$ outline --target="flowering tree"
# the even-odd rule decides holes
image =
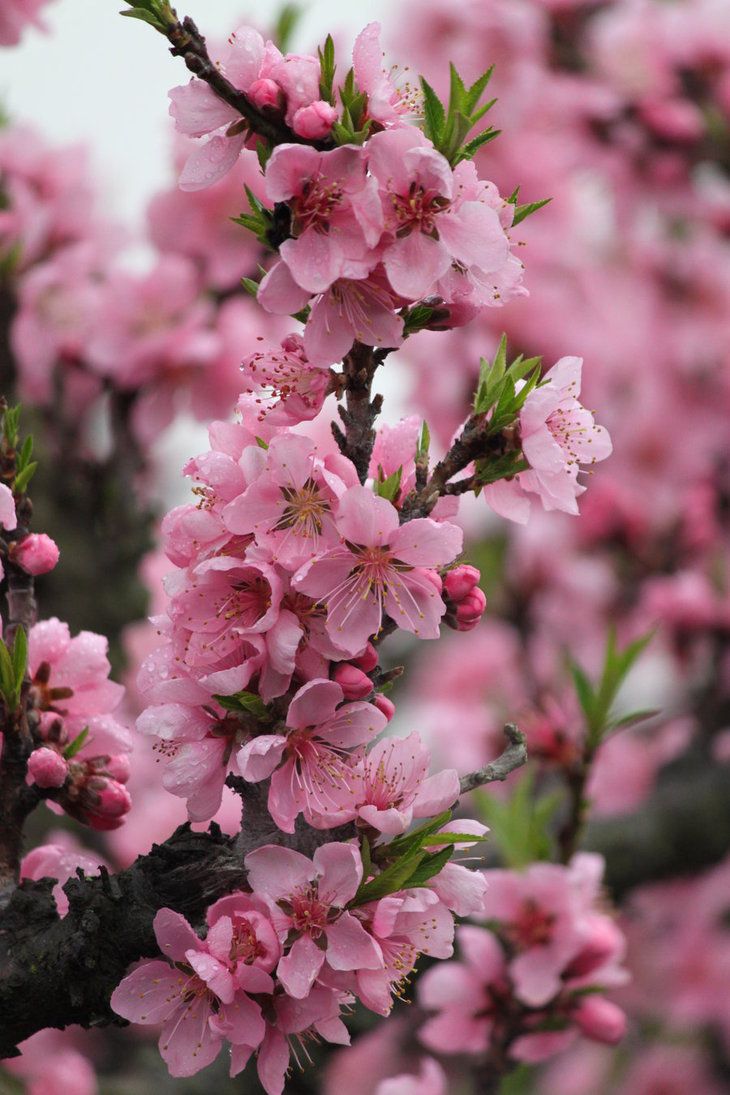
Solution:
[[[581,403],[582,359],[559,352],[548,369],[537,356],[510,355],[504,336],[485,357],[462,335],[522,305],[521,224],[546,202],[522,203],[479,175],[474,161],[497,134],[483,123],[491,69],[464,80],[453,66],[443,101],[428,81],[402,87],[384,67],[376,23],[358,35],[347,72],[329,37],[316,55],[296,55],[242,26],[218,52],[163,0],[134,0],[125,13],[153,25],[193,75],[169,95],[176,129],[194,142],[180,158],[179,190],[202,204],[183,206],[175,193],[152,204],[152,234],[163,255],[153,274],[139,278],[115,268],[108,229],[91,232],[63,207],[69,181],[60,179],[49,228],[33,240],[39,191],[29,184],[46,152],[24,157],[9,135],[4,170],[9,201],[3,226],[16,384],[39,405],[62,446],[73,437],[80,465],[93,482],[124,484],[115,453],[143,491],[146,444],[169,423],[182,390],[201,418],[224,414],[237,394],[236,419],[211,422],[209,450],[185,465],[197,501],[173,509],[162,520],[166,591],[154,605],[157,637],[140,652],[138,743],[151,742],[166,791],[184,804],[190,822],[113,874],[103,860],[58,840],[21,856],[24,823],[41,802],[115,838],[132,809],[133,735],[119,720],[120,687],[109,680],[106,639],[50,618],[37,623],[33,578],[54,570],[59,552],[48,535],[30,531],[33,452],[17,408],[5,408],[0,502],[8,609],[0,660],[4,714],[0,794],[0,1053],[10,1055],[25,1038],[72,1024],[87,1028],[123,1020],[159,1031],[159,1051],[173,1077],[189,1077],[225,1053],[232,1077],[252,1062],[267,1093],[289,1090],[290,1053],[311,1040],[347,1045],[352,1005],[388,1017],[423,955],[436,960],[418,982],[420,1044],[431,1054],[414,1066],[420,1074],[373,1082],[372,1091],[445,1091],[450,1057],[462,1058],[475,1091],[494,1090],[519,1064],[549,1060],[581,1037],[612,1045],[625,1034],[625,1012],[603,994],[626,981],[624,937],[605,903],[602,857],[581,850],[596,759],[615,733],[654,714],[614,709],[618,691],[648,638],[608,639],[595,675],[569,660],[574,740],[566,739],[558,718],[526,721],[533,751],[558,765],[566,794],[537,796],[527,776],[507,801],[478,792],[526,763],[525,735],[508,720],[500,754],[465,766],[401,726],[388,693],[404,672],[388,651],[454,630],[455,658],[478,664],[485,599],[479,569],[464,556],[461,506],[469,502],[523,524],[539,509],[577,515],[584,471],[611,454],[609,434]],[[457,378],[475,371],[468,414],[453,425],[422,395],[434,432],[417,416],[382,425],[383,398],[372,390],[382,370],[404,367],[393,352],[426,339],[442,369]],[[474,791],[507,866],[478,870],[488,827],[463,815]],[[83,437],[104,400],[117,446],[105,459]],[[506,719],[525,710],[524,684],[504,677]],[[248,207],[224,233],[227,200],[244,185]],[[211,820],[237,795],[240,819],[227,834]],[[438,343],[463,338],[455,358]],[[382,1029],[397,1042],[397,1013]]]

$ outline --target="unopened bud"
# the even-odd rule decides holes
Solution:
[[[362,700],[369,696],[373,690],[372,681],[362,670],[349,663],[342,663],[337,666],[332,678],[340,685],[347,700]]]
[[[326,101],[320,100],[299,109],[295,112],[292,123],[292,128],[297,135],[305,139],[314,140],[323,138],[329,134],[338,116],[337,110]]]
[[[127,783],[130,777],[131,771],[129,756],[126,754],[119,754],[108,757],[105,766],[105,770],[112,779],[122,784]]]
[[[386,718],[390,722],[395,713],[395,705],[388,697],[381,693],[377,693],[372,701],[374,705]]]
[[[584,1035],[596,1041],[610,1045],[615,1045],[622,1039],[626,1031],[627,1022],[625,1013],[616,1005],[600,996],[590,995],[582,998],[572,1014],[573,1019]]]
[[[93,806],[87,805],[86,814],[86,821],[91,828],[99,830],[109,830],[119,827],[123,822],[123,817],[131,808],[131,796],[123,785],[112,779],[104,780],[104,785],[102,789],[95,789]],[[95,778],[91,783],[97,783]]]
[[[38,786],[44,788],[57,788],[62,786],[66,780],[68,772],[68,766],[66,761],[59,753],[52,749],[44,747],[40,747],[32,752],[28,760],[28,772],[33,782]]]
[[[478,625],[486,607],[486,597],[484,593],[479,587],[475,587],[468,596],[457,605],[455,613],[456,629],[463,632],[471,630]]]
[[[53,570],[59,560],[59,550],[53,539],[44,533],[31,533],[12,545],[11,553],[13,561],[31,575],[38,576]]]
[[[372,643],[368,642],[363,653],[357,657],[352,659],[352,663],[366,673],[371,673],[377,666],[379,662],[379,656],[375,647]]]
[[[593,920],[586,943],[583,948],[564,971],[564,975],[566,979],[586,977],[606,963],[612,957],[621,953],[623,942],[623,936],[619,929],[608,916],[598,915]]]
[[[443,582],[444,590],[449,599],[458,604],[478,585],[481,575],[477,568],[467,564],[456,566],[445,575]]]
[[[249,88],[246,95],[250,102],[259,109],[268,108],[283,110],[285,105],[285,97],[283,91],[274,80],[263,78],[254,82]]]

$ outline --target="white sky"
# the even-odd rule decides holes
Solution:
[[[168,88],[189,78],[180,59],[169,57],[164,39],[144,23],[118,16],[123,4],[116,0],[56,0],[45,10],[49,35],[28,31],[19,47],[0,50],[0,101],[13,118],[32,122],[59,144],[82,139],[95,149],[95,165],[113,205],[114,220],[138,219],[149,195],[170,181],[169,148]],[[380,0],[352,0],[346,5],[336,0],[312,0],[301,5],[305,10],[295,44],[303,50],[322,40],[330,28],[356,33],[363,25],[395,7]],[[271,0],[179,0],[177,11],[193,17],[205,34],[220,38],[248,19],[260,26],[275,19],[281,5]]]

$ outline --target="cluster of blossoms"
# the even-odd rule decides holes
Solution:
[[[425,1010],[436,1012],[420,1029],[420,1039],[430,1050],[446,1054],[463,1053],[487,1056],[496,1050],[516,1060],[535,1063],[552,1057],[581,1035],[612,1046],[623,1037],[627,1021],[621,1009],[600,995],[603,990],[624,983],[628,976],[621,966],[625,948],[623,934],[612,918],[600,910],[599,889],[604,866],[601,857],[580,852],[566,867],[547,863],[533,864],[522,872],[492,869],[485,872],[486,890],[480,917],[487,926],[465,925],[456,930],[461,960],[442,964],[427,971],[419,981],[419,1002]]]
[[[124,979],[112,996],[112,1008],[126,1019],[142,1024],[162,1025],[159,1049],[173,1076],[189,1076],[212,1062],[226,1042],[230,1047],[230,1073],[236,1076],[255,1052],[259,1077],[268,1095],[280,1095],[289,1065],[289,1039],[319,1038],[338,1044],[349,1044],[349,1035],[340,1015],[357,999],[379,1014],[387,1015],[421,954],[447,959],[453,952],[454,918],[438,887],[420,887],[397,891],[377,900],[359,899],[365,872],[357,845],[333,842],[318,848],[311,859],[293,850],[274,845],[259,848],[244,858],[252,893],[233,893],[208,908],[204,941],[181,916],[165,908],[155,917],[156,940],[167,961],[144,962]],[[471,886],[465,908],[474,912],[484,891],[482,885]],[[467,871],[452,864],[452,871]]]
[[[267,312],[289,316],[308,310],[303,347],[310,364],[321,367],[339,362],[356,341],[370,347],[398,348],[404,337],[404,308],[426,298],[439,301],[441,326],[468,323],[483,307],[502,303],[521,290],[522,265],[513,253],[508,233],[516,206],[502,199],[494,184],[479,179],[472,163],[465,158],[454,167],[411,120],[409,106],[382,65],[378,24],[370,24],[357,39],[353,54],[354,82],[367,103],[360,121],[368,140],[324,150],[298,143],[280,143],[266,162],[263,196],[273,208],[259,210],[273,225],[275,210],[286,204],[288,224],[278,243],[279,257],[260,284],[258,301]],[[322,74],[318,57],[281,56],[252,29],[243,26],[232,36],[220,69],[253,104],[272,107],[278,95],[287,95],[286,121],[298,135],[313,139],[327,137],[338,112],[303,98],[319,88]],[[234,166],[247,136],[238,112],[217,98],[206,83],[197,78],[171,92],[171,112],[181,133],[198,136],[229,126],[225,134],[217,132],[187,161],[180,180],[183,188],[206,187]],[[321,131],[311,131],[312,116],[330,119]],[[307,133],[296,128],[305,117]]]

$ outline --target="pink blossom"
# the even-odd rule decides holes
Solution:
[[[374,1095],[448,1095],[447,1078],[443,1070],[436,1060],[430,1057],[425,1057],[422,1061],[418,1075],[406,1074],[395,1076],[380,1082],[375,1090]]]
[[[293,578],[295,588],[324,602],[327,608],[327,629],[333,641],[348,655],[357,655],[372,636],[378,633],[386,613],[401,627],[423,638],[436,638],[445,607],[424,568],[442,566],[452,561],[461,549],[462,533],[458,527],[426,518],[416,519],[400,527],[397,509],[386,500],[376,496],[367,487],[357,486],[349,489],[340,502],[336,523],[343,542],[320,559],[305,565]]]
[[[581,465],[590,465],[609,456],[612,450],[610,438],[604,427],[595,424],[593,416],[577,399],[581,381],[582,358],[567,357],[560,359],[545,376],[544,381],[528,395],[519,419],[522,450],[531,468],[511,481],[500,481],[485,488],[484,495],[489,505],[502,515],[522,523],[526,522],[530,508],[529,493],[537,494],[546,510],[558,509],[571,514],[578,514],[577,498],[586,488],[577,481]]]
[[[255,1048],[263,1039],[265,1028],[260,1009],[236,984],[228,966],[213,955],[209,945],[200,940],[183,917],[169,909],[161,909],[154,919],[154,930],[161,951],[175,967],[162,960],[145,961],[124,979],[111,996],[111,1007],[122,1017],[143,1025],[163,1025],[158,1048],[172,1076],[190,1076],[207,1066],[218,1056],[224,1036],[232,1042]]]
[[[332,970],[377,970],[383,963],[379,946],[353,914],[343,910],[355,894],[362,880],[362,864],[358,848],[350,844],[328,843],[317,849],[312,860],[295,851],[277,846],[262,847],[246,856],[245,863],[251,888],[269,903],[281,938],[296,932],[295,940],[277,968],[277,976],[288,994],[297,999],[303,999],[309,994],[326,961]]]
[[[451,768],[429,777],[430,751],[422,743],[418,733],[413,733],[406,738],[387,739],[376,743],[359,764],[354,792],[354,803],[359,817],[373,828],[390,835],[397,835],[405,832],[415,818],[432,817],[451,807],[459,796],[459,781],[457,772]]]
[[[96,875],[104,859],[84,847],[68,832],[59,830],[48,833],[49,841],[34,848],[25,855],[21,863],[20,877],[36,880],[49,877],[57,880],[57,884],[53,889],[53,894],[60,917],[66,916],[69,905],[68,898],[62,888],[65,882],[76,874],[77,869],[81,869],[85,875]]]
[[[185,163],[179,182],[181,189],[188,191],[200,190],[217,182],[234,166],[244,146],[246,135],[240,114],[216,95],[204,81],[193,78],[188,84],[173,88],[169,93],[171,115],[178,131],[192,137],[208,137],[207,141],[192,152]],[[281,60],[281,54],[271,42],[265,43],[260,34],[251,27],[241,26],[231,35],[221,56],[215,59],[223,72],[236,88],[245,93],[263,77],[268,76],[271,65]]]
[[[245,358],[242,364],[244,389],[254,394],[256,403],[259,408],[258,419],[267,421],[272,425],[292,425],[315,418],[322,407],[330,386],[330,372],[326,369],[312,364],[307,357],[301,336],[292,333],[283,339],[279,348],[256,351]]]
[[[49,0],[5,0],[0,16],[0,46],[13,46],[18,44],[24,31],[31,25],[39,29],[45,29],[39,15],[40,11],[46,6]]]
[[[3,1060],[3,1070],[23,1081],[26,1095],[66,1095],[71,1091],[76,1095],[99,1095],[94,1067],[86,1053],[93,1047],[93,1035],[79,1027],[67,1027],[63,1031],[45,1028],[19,1044],[20,1057]]]
[[[366,113],[367,117],[385,127],[403,126],[406,122],[405,115],[412,114],[416,110],[417,92],[408,82],[401,90],[396,86],[392,72],[385,69],[380,41],[381,26],[379,22],[371,22],[357,36],[353,49],[353,67],[356,84],[359,90],[367,96]]]
[[[451,914],[430,889],[416,888],[391,895],[364,909],[362,914],[368,916],[368,927],[377,941],[383,957],[384,967],[359,969],[356,975],[358,995],[367,1007],[381,1015],[389,1015],[393,1004],[393,994],[399,995],[421,954],[439,958],[449,958],[453,952],[454,922]]]
[[[382,230],[383,218],[374,180],[366,174],[366,159],[362,148],[345,145],[329,152],[319,152],[307,146],[284,144],[275,149],[266,167],[266,192],[272,203],[286,202],[291,211],[293,236],[280,246],[280,255],[297,285],[311,293],[321,293],[346,274],[348,263],[364,259],[368,248],[377,245]],[[377,257],[369,265],[369,270],[377,263]]]
[[[395,312],[396,304],[393,295],[376,274],[368,278],[368,263],[348,263],[347,275],[334,282],[327,291],[317,296],[311,303],[311,311],[304,333],[304,347],[310,363],[323,367],[342,361],[356,340],[368,346],[394,348],[402,343],[403,319]],[[279,260],[261,282],[257,299],[263,308],[276,314],[294,315],[310,303],[310,294],[296,283],[287,266]]]
[[[263,472],[246,490],[227,505],[223,513],[223,520],[230,531],[239,535],[253,533],[257,544],[269,550],[273,561],[292,571],[335,546],[339,539],[334,517],[339,499],[357,479],[354,467],[344,460],[338,462],[337,467],[346,477],[346,482],[318,456],[316,446],[306,437],[284,435],[270,441]]]
[[[345,818],[354,816],[352,750],[373,739],[386,726],[386,719],[376,707],[364,702],[344,703],[344,691],[335,681],[314,680],[301,687],[290,702],[286,718],[287,734],[258,735],[242,747],[237,758],[238,767],[244,778],[256,782],[271,776],[268,802],[270,811],[278,826],[286,832],[294,832],[294,822],[300,812],[304,812],[308,819],[322,827],[331,827]]]
[[[368,166],[380,185],[386,229],[391,238],[383,247],[383,262],[390,283],[395,292],[406,299],[417,300],[433,292],[435,284],[455,262],[466,268],[474,267],[486,272],[500,268],[508,257],[508,242],[496,211],[481,201],[458,201],[453,172],[445,158],[436,152],[420,131],[413,127],[376,133],[368,142]]]

